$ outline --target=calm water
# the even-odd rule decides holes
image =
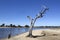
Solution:
[[[28,31],[30,29],[28,28],[0,28],[0,38],[7,38],[10,33],[12,35],[10,36],[14,36],[20,34],[21,34]],[[37,29],[42,29],[40,28],[34,28],[34,30]]]

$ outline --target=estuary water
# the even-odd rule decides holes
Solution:
[[[20,34],[21,34],[28,31],[29,28],[0,28],[0,38],[7,38],[10,33],[12,35],[10,36],[14,36]]]
[[[0,38],[8,38],[9,33],[11,36],[13,36],[24,33],[30,30],[28,29],[30,28],[0,28]],[[42,29],[40,28],[33,28],[33,30],[38,29]]]

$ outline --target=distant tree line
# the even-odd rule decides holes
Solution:
[[[22,25],[17,25],[17,26],[13,24],[7,25],[5,25],[4,23],[0,25],[0,27],[18,27],[23,28],[21,27],[29,28],[29,25],[21,26]]]
[[[17,25],[17,26],[13,24],[7,25],[5,25],[4,23],[0,25],[0,27],[14,27],[19,28],[17,27],[21,28],[24,27],[25,28],[29,28],[29,25],[21,26],[22,25]],[[60,26],[36,26],[33,28],[60,28]]]

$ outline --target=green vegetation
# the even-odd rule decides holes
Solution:
[[[0,27],[17,27],[15,28],[21,27],[19,28],[23,27],[19,25],[18,26],[14,25],[15,24],[5,25],[4,23],[0,25]]]
[[[25,25],[26,28],[29,28],[29,25]]]
[[[19,25],[16,27],[21,27],[19,28],[23,27]]]
[[[8,25],[4,25],[6,24],[4,23],[0,25],[0,27],[11,27],[20,28],[24,27],[25,28],[29,28],[30,26],[26,24],[25,26],[17,25],[17,26],[13,24]],[[34,26],[34,28],[60,28],[60,26]]]
[[[4,23],[1,25],[0,26],[3,27],[6,25]]]

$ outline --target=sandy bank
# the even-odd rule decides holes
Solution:
[[[60,30],[46,29],[48,30],[44,29],[46,30],[33,30],[33,33],[31,33],[35,36],[38,36],[35,38],[26,37],[28,34],[28,32],[24,33],[20,35],[14,36],[16,37],[12,37],[9,39],[3,39],[6,40],[60,40]],[[47,34],[45,36],[41,36],[44,34]]]

